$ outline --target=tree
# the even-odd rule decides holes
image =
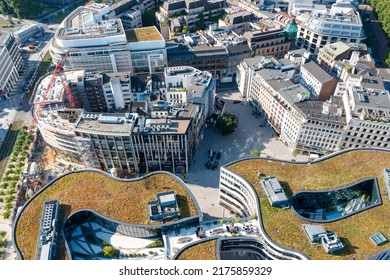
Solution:
[[[390,68],[390,53],[389,53],[385,62]]]
[[[143,27],[152,26],[154,26],[155,25],[157,21],[156,19],[155,10],[153,9],[147,9],[142,16],[142,21]]]
[[[118,252],[118,250],[117,250],[113,247],[109,245],[107,245],[103,247],[103,250],[104,256],[111,257],[112,257],[112,258],[117,256]]]
[[[251,155],[255,157],[259,157],[260,155],[260,153],[258,149],[254,149],[251,151]]]
[[[228,134],[234,132],[235,129],[238,125],[238,120],[237,116],[228,113],[224,113],[217,121],[216,125],[222,134]]]
[[[196,26],[197,30],[204,30],[205,28],[205,22],[204,15],[203,13],[199,13],[197,17],[198,19],[197,23],[196,21]]]
[[[36,17],[40,14],[41,14],[43,10],[43,6],[42,4],[32,0],[0,0],[0,10],[6,10],[2,12],[8,12],[8,14],[15,14],[19,18],[27,18],[31,19]]]

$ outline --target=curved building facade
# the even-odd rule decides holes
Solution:
[[[108,6],[96,3],[79,7],[67,16],[61,24],[56,32],[53,40],[51,41],[49,50],[52,57],[53,63],[57,63],[61,58],[61,55],[67,53],[68,57],[65,64],[65,69],[73,69],[82,68],[87,71],[118,72],[130,71],[131,67],[131,61],[125,32],[122,23],[120,19],[111,19],[110,10]]]
[[[261,259],[279,259],[286,260],[299,259],[297,260],[309,259],[306,255],[300,252],[282,246],[272,241],[266,233],[262,223],[259,197],[254,188],[247,180],[227,169],[226,166],[222,166],[220,171],[219,192],[219,204],[229,210],[241,217],[257,216],[259,226],[259,234],[258,238],[248,238],[228,239],[233,241],[232,245],[230,241],[224,241],[222,248],[228,250],[229,246],[233,246],[238,251],[240,247],[245,251],[245,247],[249,246],[253,247],[253,250],[257,251],[256,255]],[[261,257],[257,253],[261,251]]]
[[[57,248],[66,248],[66,250],[59,253],[59,258],[74,259],[74,242],[71,242],[77,229],[80,233],[80,226],[87,223],[94,223],[109,232],[137,238],[162,238],[162,235],[182,228],[199,226],[203,221],[202,213],[193,194],[183,181],[171,173],[162,171],[153,173],[134,179],[127,180],[109,176],[106,172],[93,169],[87,169],[67,173],[55,179],[45,186],[28,201],[16,217],[13,228],[13,238],[14,246],[20,259],[33,259],[35,254],[33,251],[36,246],[30,246],[36,241],[39,245],[38,235],[34,236],[36,227],[29,222],[39,216],[41,211],[41,202],[56,196],[61,208],[61,217],[58,223],[59,236]],[[177,198],[180,215],[178,219],[166,220],[162,223],[149,222],[148,211],[139,211],[134,208],[147,207],[147,198],[160,192],[166,191],[167,185],[178,193]],[[64,189],[69,189],[68,184],[56,183],[67,175],[76,175],[68,180],[77,181],[80,186],[75,186],[80,191],[80,187],[88,189],[91,197],[87,198],[87,194],[82,195],[75,190],[63,195]],[[131,203],[132,199],[128,199],[123,194],[134,195],[143,189],[144,201],[137,204]],[[104,191],[105,187],[111,190],[120,186],[121,195],[116,197],[116,193]],[[124,217],[122,221],[108,217],[107,213],[111,213],[117,217]],[[101,175],[106,176],[114,181],[115,185],[109,186],[110,181],[106,181]],[[95,191],[89,190],[93,184],[97,187]],[[116,212],[127,213],[129,217],[120,215]],[[91,185],[87,187],[86,180],[93,181]],[[124,205],[135,207],[133,208],[123,209]],[[130,219],[137,222],[131,223],[126,221]],[[83,204],[89,208],[80,208]],[[95,211],[96,206],[100,211]],[[159,184],[163,184],[159,187],[155,187]],[[111,208],[106,212],[105,208]],[[89,174],[93,172],[97,175]],[[97,182],[101,185],[96,186]],[[32,227],[29,229],[25,226]]]
[[[292,210],[299,216],[304,219],[314,222],[331,222],[346,218],[357,213],[361,212],[382,204],[377,178],[368,178],[347,186],[335,189],[323,191],[304,191],[296,193],[292,198]]]
[[[343,150],[310,162],[293,162],[282,160],[256,159],[264,161],[264,165],[260,164],[254,169],[250,165],[251,172],[256,172],[259,177],[259,170],[277,175],[276,166],[286,170],[279,172],[286,176],[285,172],[294,172],[285,165],[294,164],[301,167],[310,166],[324,162],[324,169],[329,170],[330,159],[352,152],[360,153],[365,152],[373,152],[368,157],[356,154],[362,161],[361,168],[369,168],[370,172],[364,172],[366,178],[345,186],[325,190],[323,186],[313,186],[314,189],[323,189],[319,191],[312,191],[308,190],[296,192],[289,200],[294,214],[302,220],[291,221],[291,227],[297,230],[301,227],[304,220],[314,223],[330,223],[350,217],[353,228],[361,226],[356,224],[355,214],[371,209],[366,216],[361,216],[363,220],[369,217],[383,217],[383,221],[378,221],[378,225],[372,225],[370,231],[374,232],[381,229],[388,219],[387,202],[382,200],[381,195],[381,184],[379,176],[383,176],[382,172],[375,172],[388,163],[389,150],[377,148],[359,148]],[[240,217],[257,216],[260,227],[258,238],[251,237],[247,238],[231,238],[220,241],[219,252],[226,250],[226,260],[233,253],[238,251],[251,252],[252,259],[307,259],[306,255],[291,249],[287,249],[276,243],[267,235],[262,222],[261,208],[259,194],[255,189],[261,186],[254,186],[244,178],[232,171],[247,167],[242,162],[250,159],[242,159],[221,167],[219,186],[219,204]],[[348,237],[348,229],[351,225],[346,222],[341,229],[331,224],[326,228],[340,230],[340,236]],[[357,162],[353,162],[350,167],[344,162],[345,158],[341,158],[334,168],[341,168],[338,164],[342,164],[343,170],[349,170],[356,167]],[[288,220],[292,218],[290,214],[286,214],[283,221],[275,221],[276,227],[282,226],[287,227]],[[375,170],[371,170],[367,165],[367,158],[374,158],[377,165]],[[383,251],[374,256],[380,259],[388,258],[388,251]],[[376,250],[366,246],[363,251],[367,255],[373,255]],[[303,246],[307,241],[303,232],[295,242],[301,242]],[[360,238],[352,242],[358,246],[362,242]],[[351,178],[351,174],[345,174],[341,172],[340,176]],[[288,185],[289,180],[284,177],[283,181]],[[334,178],[334,182],[340,182],[338,178]],[[313,254],[308,249],[304,253]],[[311,258],[319,258],[314,253]],[[380,156],[378,152],[387,152]],[[344,156],[350,159],[352,154]],[[307,183],[302,189],[308,189]],[[332,258],[320,256],[325,259]],[[277,166],[270,163],[278,163]],[[297,168],[298,172],[303,168]],[[317,176],[323,178],[323,174]],[[294,183],[296,188],[296,177]],[[267,213],[268,222],[270,218]],[[340,222],[335,225],[340,226]],[[337,255],[336,259],[341,255]]]

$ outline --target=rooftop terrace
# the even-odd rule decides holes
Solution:
[[[63,40],[74,40],[79,39],[94,38],[107,37],[121,35],[124,33],[123,27],[120,19],[101,20],[103,15],[109,12],[108,7],[104,6],[105,7],[96,8],[92,6],[81,6],[76,9],[71,13],[67,16],[61,24],[56,34],[56,38]]]
[[[88,170],[80,172],[68,174],[49,184],[29,201],[20,213],[19,219],[15,223],[15,242],[23,255],[24,259],[32,259],[34,258],[39,228],[39,221],[42,211],[42,206],[45,201],[56,199],[61,203],[60,224],[71,214],[81,209],[91,209],[107,217],[124,223],[139,224],[151,224],[148,215],[147,203],[155,198],[157,193],[171,190],[175,192],[180,212],[180,217],[184,218],[198,215],[197,210],[190,196],[175,177],[162,173],[153,174],[146,178],[135,180],[117,180],[101,172]]]
[[[389,238],[390,210],[390,203],[388,199],[383,199],[383,204],[379,206],[338,221],[328,223],[324,226],[326,231],[335,231],[345,246],[343,251],[334,255],[326,254],[320,246],[309,244],[301,225],[306,223],[292,212],[275,208],[270,206],[258,182],[258,171],[267,176],[272,175],[277,177],[288,197],[298,191],[321,190],[329,190],[367,178],[377,177],[381,195],[384,196],[386,188],[382,171],[390,166],[390,152],[371,150],[360,150],[346,152],[334,157],[315,163],[303,164],[279,162],[267,159],[257,159],[240,161],[229,166],[227,168],[248,180],[259,194],[262,217],[265,230],[271,239],[283,246],[301,251],[312,259],[365,259],[385,249],[390,247],[389,242],[381,246],[375,246],[368,237],[377,232],[381,232]]]

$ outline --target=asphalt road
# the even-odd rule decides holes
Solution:
[[[377,40],[377,44],[376,45],[378,49],[377,50],[373,50],[374,56],[379,56],[378,58],[382,60],[380,61],[384,64],[388,54],[388,38],[385,32],[383,31],[381,23],[378,20],[371,6],[367,5],[359,5],[359,9],[362,15],[365,13],[368,19],[369,18],[370,20],[369,25],[371,28],[370,30],[366,30],[366,32],[373,32],[373,37]]]

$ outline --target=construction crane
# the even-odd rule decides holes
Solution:
[[[38,119],[42,111],[48,100],[51,91],[55,83],[58,76],[60,77],[63,88],[68,104],[71,109],[76,108],[76,102],[65,74],[64,69],[63,67],[65,63],[68,56],[68,55],[69,54],[65,53],[61,55],[61,58],[57,63],[49,82],[46,90],[43,96],[42,100],[38,105],[35,111],[34,118],[35,123]]]

